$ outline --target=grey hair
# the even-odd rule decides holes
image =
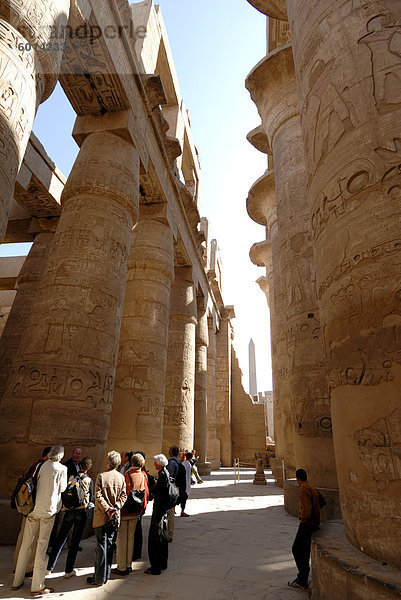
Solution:
[[[145,460],[142,455],[138,453],[134,453],[132,457],[131,458],[131,465],[134,467],[138,467],[142,468],[144,466],[145,462]]]
[[[113,450],[114,451],[110,451],[107,455],[107,460],[112,470],[113,469],[114,469],[121,464],[121,458],[120,453],[117,452]]]
[[[57,444],[52,446],[49,453],[48,454],[48,459],[51,461],[56,462],[61,461],[64,455],[64,446],[60,444]]]
[[[159,454],[154,456],[154,461],[159,465],[162,467],[166,467],[168,463],[168,460],[164,454]]]

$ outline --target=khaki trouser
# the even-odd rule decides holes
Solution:
[[[134,543],[134,536],[139,514],[131,517],[122,517],[117,536],[117,567],[120,571],[124,571],[128,568],[131,568]]]
[[[21,546],[15,571],[13,586],[17,587],[23,583],[25,573],[33,550],[36,545],[36,553],[33,570],[33,575],[31,587],[32,592],[42,590],[45,586],[45,578],[47,567],[48,557],[46,553],[50,536],[54,521],[55,516],[40,518],[35,516],[31,513],[26,518],[26,522]]]
[[[167,514],[168,524],[168,539],[170,542],[173,538],[174,532],[174,523],[175,507],[174,507],[170,509],[169,509]]]
[[[25,528],[26,521],[26,517],[23,517],[19,534],[17,540],[14,555],[14,565],[13,567],[15,571],[22,542]],[[37,539],[36,539],[32,549],[29,561],[26,568],[26,572],[30,572],[33,571],[33,567],[36,554],[36,545]]]

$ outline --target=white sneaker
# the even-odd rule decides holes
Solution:
[[[73,569],[71,572],[67,573],[67,571],[64,575],[64,578],[70,578],[77,575],[77,573],[76,569]]]
[[[46,575],[48,575],[52,573],[52,570],[46,570]]]

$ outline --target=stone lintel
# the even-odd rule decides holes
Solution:
[[[290,43],[273,50],[260,61],[256,65],[248,75],[245,84],[260,114],[267,133],[270,145],[273,149],[272,141],[275,133],[282,123],[299,114],[298,101],[292,44]]]
[[[246,137],[250,144],[256,148],[259,151],[272,156],[272,152],[267,135],[264,129],[262,124],[249,132]]]
[[[25,256],[18,256],[14,257],[2,257],[0,264],[0,290],[14,290],[18,276],[25,261]]]
[[[134,116],[130,109],[113,112],[109,112],[103,115],[82,115],[77,117],[72,134],[74,139],[80,148],[87,136],[93,133],[107,131],[116,135],[135,145]]]
[[[225,305],[221,310],[221,319],[231,320],[232,319],[236,318],[235,309],[236,308],[232,305]]]
[[[288,20],[285,0],[248,0],[249,3],[260,12],[265,15],[279,20]]]
[[[319,600],[323,598],[327,600],[336,600],[350,598],[358,600],[382,600],[399,599],[401,595],[401,573],[399,569],[389,566],[385,562],[376,560],[361,552],[351,545],[346,537],[342,521],[331,521],[321,525],[318,531],[313,535],[311,552],[312,560],[312,600]]]
[[[250,189],[247,200],[247,210],[248,214],[253,221],[266,227],[268,223],[268,212],[272,207],[276,205],[275,190],[275,177],[273,169],[272,171],[266,171],[253,185]]]
[[[8,221],[7,227],[4,239],[4,243],[13,243],[32,242],[34,238],[34,235],[29,233],[28,232],[31,222],[31,218],[26,219],[14,219]]]
[[[272,247],[271,240],[270,239],[255,243],[251,247],[249,254],[251,262],[255,265],[259,267],[267,267],[271,264],[272,260]]]

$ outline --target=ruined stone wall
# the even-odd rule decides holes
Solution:
[[[266,446],[266,432],[264,406],[254,403],[251,398],[245,391],[242,384],[242,374],[234,348],[231,351],[232,370],[231,375],[232,397],[232,454],[233,458],[239,458],[240,462],[248,464],[252,466],[255,464],[255,453],[261,452],[264,457]]]

